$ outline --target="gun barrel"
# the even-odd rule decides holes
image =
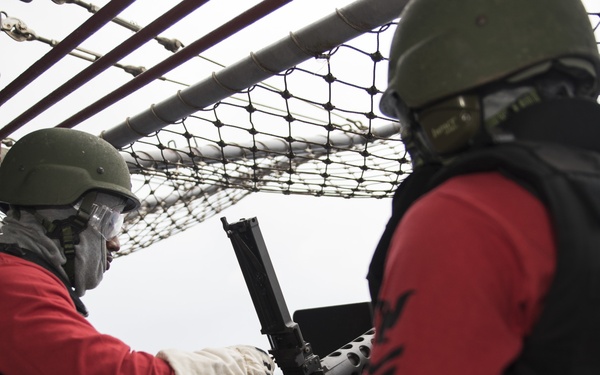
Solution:
[[[324,375],[360,375],[370,362],[372,343],[374,338],[375,330],[371,329],[342,347],[326,356],[320,361],[323,369]]]

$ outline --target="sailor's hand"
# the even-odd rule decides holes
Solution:
[[[207,348],[193,352],[182,351],[175,349],[168,349],[160,351],[156,356],[169,363],[177,375],[272,375],[275,368],[275,364],[269,355],[264,351],[255,347],[246,345],[239,345],[230,347],[216,348]]]

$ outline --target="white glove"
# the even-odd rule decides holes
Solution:
[[[219,348],[206,348],[202,350],[194,352],[189,352],[172,349],[161,350],[156,357],[166,360],[174,371],[176,375],[273,375],[275,364],[269,355],[265,352],[252,346],[242,345]]]

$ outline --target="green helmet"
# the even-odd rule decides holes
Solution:
[[[125,212],[133,210],[139,206],[140,202],[132,192],[130,175],[126,163],[120,154],[112,145],[96,136],[72,129],[50,128],[36,131],[26,135],[12,146],[0,164],[0,202],[20,206],[52,206],[73,204],[85,193],[92,190],[102,191],[120,196],[127,200]]]
[[[544,62],[563,59],[566,65],[572,64],[591,72],[590,95],[597,95],[600,64],[598,49],[589,18],[580,0],[412,0],[402,14],[391,46],[388,85],[381,102],[381,111],[387,115],[396,117],[394,106],[398,98],[409,108],[422,108],[432,103],[508,77]]]

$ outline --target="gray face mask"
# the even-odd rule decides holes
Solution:
[[[99,285],[108,266],[109,255],[106,242],[119,234],[122,221],[116,222],[123,219],[121,213],[125,206],[125,202],[122,198],[102,193],[99,193],[95,202],[96,208],[93,212],[87,227],[80,233],[79,237],[80,243],[76,245],[75,272],[75,288],[76,292],[79,296],[83,296],[86,290],[91,290]]]

